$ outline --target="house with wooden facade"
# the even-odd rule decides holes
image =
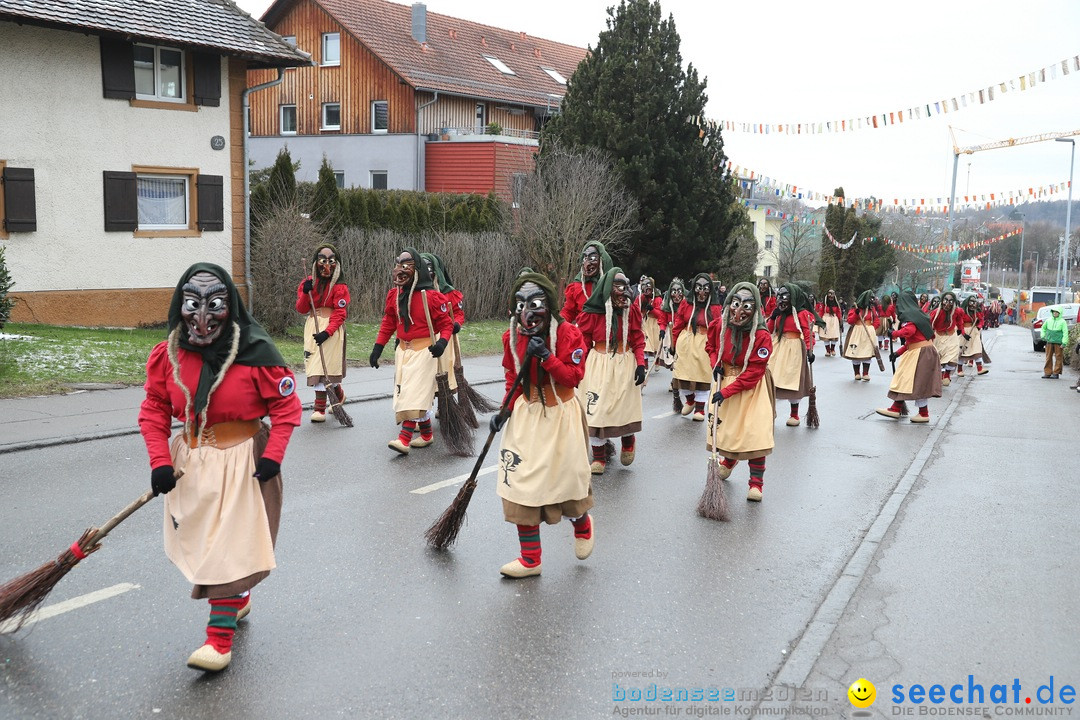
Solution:
[[[178,278],[195,261],[209,261],[230,270],[238,286],[246,292],[243,102],[248,69],[292,67],[311,63],[309,58],[226,0],[95,0],[91,3],[68,0],[0,0],[0,214],[0,238],[14,285],[12,321],[71,325],[124,326],[163,322]]]
[[[332,163],[341,187],[487,193],[491,190],[510,201],[516,175],[530,171],[542,125],[559,110],[567,81],[586,54],[585,49],[435,13],[419,2],[409,6],[385,0],[277,0],[261,18],[266,26],[312,56],[315,66],[286,71],[283,83],[251,99],[251,148],[255,168],[270,167],[283,145],[300,165],[297,179],[315,181],[323,156]],[[251,71],[248,84],[264,83],[272,77],[266,71]]]

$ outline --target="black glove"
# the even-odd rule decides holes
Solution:
[[[428,348],[431,355],[435,358],[439,358],[443,354],[448,343],[446,339],[440,337],[435,343]]]
[[[712,370],[712,374],[714,378],[718,380],[723,374],[723,369],[721,364],[717,364]]]
[[[266,457],[260,457],[256,465],[256,470],[253,476],[261,482],[265,482],[280,474],[281,467],[279,463]]]
[[[176,479],[174,469],[172,465],[166,465],[151,469],[151,488],[155,496],[162,494],[166,494],[172,490],[176,484]]]
[[[490,418],[489,425],[490,432],[498,434],[504,426],[507,418],[500,412],[494,415]]]
[[[717,406],[721,405],[724,400],[724,396],[723,396],[721,391],[716,391],[712,396],[712,403]]]
[[[305,294],[311,294],[313,291],[313,282],[311,278],[309,278],[304,281],[302,288]]]
[[[331,336],[327,331],[324,330],[314,334],[313,335],[316,345],[320,346]]]
[[[369,358],[369,364],[372,368],[379,369],[379,359],[385,346],[381,344],[375,344]]]
[[[666,331],[662,329],[659,332],[659,339],[661,343],[665,337],[666,333]]]
[[[774,320],[778,318],[783,314],[781,310],[779,308],[775,308],[770,317],[771,320]]]
[[[956,334],[959,335],[963,335],[963,331],[961,329],[957,328],[956,330]]]
[[[816,356],[813,352],[808,350],[806,354],[807,362],[812,365],[815,361]]]
[[[639,386],[643,384],[645,380],[646,376],[646,369],[644,365],[637,365],[635,373],[635,385]]]
[[[461,327],[460,323],[454,321],[453,326],[453,334],[458,334],[461,328]]]
[[[964,339],[970,341],[971,337],[969,334],[963,334]]]
[[[544,338],[537,336],[530,337],[527,347],[527,355],[537,356],[542,361],[546,360],[552,354],[546,344]]]
[[[895,362],[898,358],[898,354],[894,351],[890,351],[889,356],[890,362]]]

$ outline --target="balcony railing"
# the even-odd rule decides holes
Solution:
[[[502,128],[496,133],[491,133],[489,126],[483,127],[432,127],[428,129],[427,134],[430,141],[440,140],[451,141],[457,138],[469,137],[474,138],[478,136],[489,135],[537,140],[540,136],[540,132],[507,128]]]

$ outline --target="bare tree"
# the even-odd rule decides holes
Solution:
[[[763,253],[753,233],[753,227],[746,212],[739,203],[735,203],[733,212],[738,214],[739,220],[732,233],[732,238],[735,248],[726,264],[717,274],[717,279],[729,287],[741,281],[754,282],[757,266]]]
[[[780,203],[780,209],[789,216],[782,223],[777,255],[778,275],[780,281],[816,277],[815,265],[820,253],[820,242],[821,228],[802,221],[802,217],[810,212],[806,206],[797,200],[788,199]]]
[[[513,220],[513,235],[520,243],[528,262],[534,269],[547,274],[561,289],[579,269],[581,248],[589,241],[600,241],[612,256],[625,248],[627,239],[637,225],[637,204],[624,187],[610,160],[599,150],[589,147],[571,149],[549,140],[536,162],[535,170],[519,183],[515,200],[517,211]]]

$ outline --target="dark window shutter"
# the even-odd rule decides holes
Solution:
[[[5,167],[3,171],[3,184],[5,217],[4,222],[5,229],[10,232],[33,232],[37,230],[34,173],[33,168],[21,168]]]
[[[193,61],[194,99],[195,104],[216,107],[220,105],[221,89],[221,56],[214,54],[192,52]]]
[[[199,230],[224,231],[223,176],[205,175],[201,174],[197,176],[196,183],[198,199],[198,213],[197,226]]]
[[[134,231],[138,229],[137,178],[135,172],[104,171],[104,231]]]
[[[134,47],[132,43],[119,40],[113,40],[102,37],[100,41],[103,88],[104,98],[134,99],[136,97],[134,65]]]

